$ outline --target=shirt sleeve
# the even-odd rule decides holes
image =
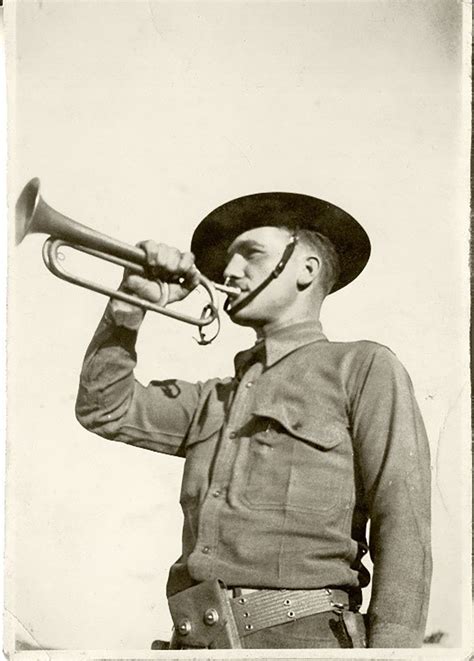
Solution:
[[[81,425],[87,429],[105,438],[167,454],[184,456],[184,444],[199,401],[202,385],[179,380],[152,381],[146,388],[133,377],[137,358],[135,350],[137,331],[116,325],[107,309],[87,350],[82,368],[76,404],[76,416]]]
[[[352,419],[355,451],[370,519],[370,551],[374,566],[372,595],[368,611],[368,642],[370,648],[412,648],[421,646],[425,628],[429,596],[432,565],[430,543],[430,461],[427,437],[408,374],[393,353],[385,347],[377,345],[374,351],[365,359],[358,372]]]

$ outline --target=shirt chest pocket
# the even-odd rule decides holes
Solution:
[[[241,467],[239,471],[242,477],[242,499],[250,508],[321,512],[352,503],[354,498],[353,462],[351,440],[346,428],[340,424],[327,424],[317,421],[306,421],[304,426],[290,426],[286,420],[272,418],[256,418],[256,433],[243,440]]]

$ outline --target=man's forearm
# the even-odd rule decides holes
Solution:
[[[137,336],[137,331],[116,323],[110,302],[89,345],[84,359],[80,379],[80,383],[76,403],[76,418],[85,428],[106,437],[113,438],[114,432],[121,419],[126,413],[135,385],[133,373],[136,363],[135,347]]]
[[[372,595],[369,610],[369,647],[419,647],[422,643],[427,611],[431,573],[430,530],[430,463],[428,442],[409,376],[394,354],[381,346],[364,363],[358,375],[358,386],[355,392],[353,420],[357,458],[365,493],[366,506],[370,519],[370,549],[374,567]]]
[[[78,420],[86,429],[108,439],[155,451],[174,455],[182,453],[182,445],[190,427],[201,394],[201,385],[175,379],[162,381],[154,380],[147,387],[135,380],[134,373],[137,358],[135,349],[137,331],[118,324],[111,304],[109,304],[87,350],[82,369],[76,405],[76,415]]]
[[[387,497],[400,504],[405,503],[403,516],[398,512],[393,515],[388,512],[373,519],[370,544],[374,563],[374,571],[372,595],[368,613],[369,635],[369,648],[416,648],[422,645],[425,629],[429,599],[432,564],[430,546],[430,534],[429,507],[423,501],[423,494],[414,487],[416,476],[412,477],[403,484],[398,485],[393,480],[391,493],[387,493]],[[413,494],[409,493],[413,486]]]

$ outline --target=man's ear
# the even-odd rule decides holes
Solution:
[[[300,288],[305,288],[313,283],[315,279],[319,276],[321,268],[321,261],[319,257],[315,255],[311,255],[306,257],[302,263],[297,283]]]

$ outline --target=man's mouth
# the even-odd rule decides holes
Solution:
[[[231,303],[232,303],[238,300],[242,295],[246,293],[244,290],[238,290],[238,292],[229,292],[227,296],[227,301]]]
[[[248,294],[249,290],[236,287],[232,287],[228,286],[227,297],[224,308],[226,311],[230,311],[233,305],[237,304],[240,299]]]

